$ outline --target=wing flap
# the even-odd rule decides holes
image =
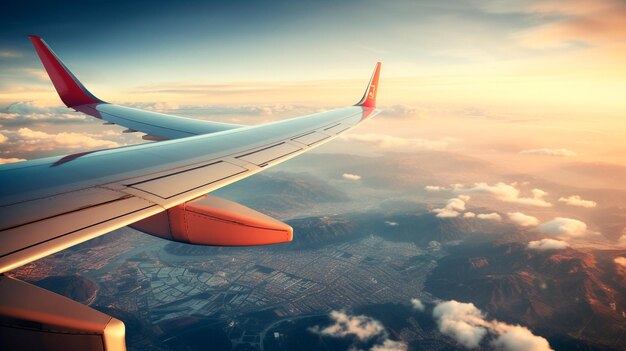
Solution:
[[[256,165],[262,167],[273,161],[277,160],[284,157],[299,151],[303,149],[299,147],[286,142],[282,142],[277,144],[236,157],[236,158]]]
[[[28,206],[41,209],[43,212],[34,212],[25,219],[29,221],[0,230],[0,272],[6,271],[36,259],[50,254],[105,233],[111,230],[164,210],[163,208],[143,199],[125,194],[113,199],[108,196],[103,196],[102,188],[89,188],[60,195],[41,198],[16,205],[2,207],[2,222],[4,227],[5,219],[14,216],[20,216]]]
[[[134,188],[157,196],[164,199],[168,199],[188,191],[211,184],[248,171],[248,169],[222,161],[207,164],[184,170],[178,171],[148,179],[126,184],[126,186]]]

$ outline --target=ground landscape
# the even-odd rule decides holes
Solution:
[[[626,269],[615,260],[626,255],[626,250],[597,241],[594,245],[575,244],[556,250],[532,250],[528,243],[545,237],[539,230],[504,220],[506,208],[495,212],[478,203],[471,211],[478,213],[500,213],[497,220],[462,215],[444,216],[436,209],[450,207],[450,201],[433,199],[433,192],[413,185],[430,183],[428,176],[408,177],[407,171],[423,161],[425,173],[438,166],[425,160],[440,155],[430,152],[413,155],[401,155],[402,159],[412,158],[411,162],[387,161],[392,172],[367,175],[367,164],[379,159],[331,155],[313,155],[303,157],[327,159],[326,168],[307,170],[307,161],[291,161],[290,173],[283,167],[217,191],[216,195],[229,198],[286,220],[295,230],[293,243],[264,247],[234,248],[203,247],[168,242],[125,228],[12,271],[12,275],[53,290],[123,320],[127,326],[127,343],[130,350],[192,350],[210,348],[218,350],[330,350],[354,347],[377,350],[411,349],[448,350],[495,347],[503,336],[499,329],[520,325],[531,340],[545,338],[554,350],[620,350],[626,346]],[[453,300],[474,311],[484,320],[486,336],[470,341],[443,329],[436,310]],[[331,176],[334,158],[363,175],[373,185],[356,188],[353,182]],[[399,193],[389,184],[402,177],[415,191]],[[472,200],[458,196],[469,206],[450,209],[469,212]],[[350,320],[363,330],[349,330]]]

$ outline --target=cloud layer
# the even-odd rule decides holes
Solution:
[[[573,157],[578,155],[575,152],[564,148],[555,149],[545,148],[540,149],[523,150],[519,154],[532,155],[550,156],[559,157]]]
[[[43,150],[66,149],[64,150],[110,148],[119,146],[121,145],[113,141],[97,139],[93,136],[70,132],[64,132],[56,134],[50,134],[45,132],[33,130],[29,128],[20,128],[16,131],[6,130],[0,130],[0,135],[7,139],[2,143],[6,148],[7,152],[15,153],[20,152],[30,152]],[[4,138],[0,137],[0,140]]]
[[[453,138],[444,138],[437,140],[432,140],[420,138],[405,138],[383,134],[375,134],[371,133],[367,134],[359,134],[353,133],[351,134],[342,135],[340,138],[344,140],[353,141],[374,145],[380,148],[408,148],[420,150],[444,150],[452,143],[457,140]]]

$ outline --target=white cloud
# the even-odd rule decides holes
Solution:
[[[515,187],[516,183],[508,184],[501,182],[496,183],[495,185],[490,185],[481,181],[481,183],[475,183],[473,187],[467,188],[460,186],[455,187],[454,192],[461,193],[481,193],[488,194],[502,201],[507,202],[542,207],[548,207],[553,206],[542,198],[548,193],[540,189],[531,189],[532,197],[520,197],[520,191]]]
[[[361,176],[359,175],[347,173],[345,173],[341,176],[345,179],[353,181],[357,181],[361,179]]]
[[[377,320],[367,316],[362,315],[352,316],[343,311],[331,311],[330,316],[331,320],[333,320],[333,324],[323,329],[318,326],[315,326],[308,329],[311,332],[321,335],[339,338],[348,337],[355,337],[359,342],[364,342],[376,338],[376,344],[371,347],[369,351],[407,351],[407,345],[403,342],[391,340],[383,325]]]
[[[17,158],[1,158],[0,156],[0,164],[5,164],[19,162],[26,161],[25,159]]]
[[[353,336],[361,341],[365,341],[382,334],[385,332],[383,325],[378,321],[370,317],[362,315],[353,316],[348,314],[343,311],[331,311],[330,316],[334,323],[325,328],[321,329],[317,326],[311,327],[309,331],[322,335],[334,337],[340,337]]]
[[[437,140],[432,140],[420,138],[405,138],[381,134],[348,134],[340,136],[342,139],[376,145],[377,147],[384,148],[409,148],[423,150],[444,150],[452,143],[456,141],[456,139],[448,137]]]
[[[472,212],[465,212],[463,215],[464,218],[475,218],[476,216],[476,214]]]
[[[587,225],[583,222],[579,220],[569,218],[557,217],[557,218],[542,224],[538,228],[539,231],[544,234],[555,235],[564,235],[576,237],[580,237],[585,235],[587,231]]]
[[[476,306],[471,303],[463,303],[452,300],[439,303],[433,310],[433,316],[437,322],[439,330],[443,334],[451,337],[466,348],[477,348],[486,336],[496,337],[490,343],[499,350],[510,351],[520,351],[524,350],[543,351],[552,350],[547,340],[543,337],[534,335],[531,331],[524,327],[519,325],[512,325],[495,320],[487,320],[485,315]]]
[[[419,299],[415,298],[414,297],[411,301],[412,306],[414,309],[419,311],[422,312],[425,310],[425,307],[423,303]]]
[[[619,265],[626,268],[626,257],[619,256],[614,259],[614,262]]]
[[[542,239],[537,241],[530,241],[527,246],[528,249],[533,250],[540,251],[544,251],[561,250],[569,247],[570,246],[567,242],[559,240],[551,239]]]
[[[502,220],[502,218],[499,214],[494,212],[495,213],[483,214],[478,214],[476,217],[479,219],[489,220],[500,221]]]
[[[453,300],[440,303],[433,309],[433,316],[437,321],[440,332],[453,338],[462,345],[468,348],[476,348],[487,333],[485,318],[482,312],[471,303],[461,303]]]
[[[398,222],[390,221],[385,221],[385,225],[386,224],[389,226],[398,226],[399,224]]]
[[[82,114],[70,110],[65,107],[59,106],[44,106],[31,102],[17,102],[8,106],[6,109],[0,110],[0,121],[3,126],[23,126],[27,125],[32,126],[33,123],[74,123],[87,121],[88,117]]]
[[[70,132],[64,132],[56,134],[49,134],[45,132],[37,131],[27,128],[21,128],[16,131],[3,130],[2,133],[10,139],[6,143],[12,152],[29,152],[41,150],[66,149],[86,149],[109,148],[120,146],[118,143],[107,140],[100,140],[88,135]]]
[[[517,225],[524,227],[529,226],[534,226],[539,224],[539,220],[535,217],[519,212],[510,212],[512,213],[507,213],[508,216],[510,221]]]
[[[498,335],[492,344],[497,350],[514,351],[543,351],[552,350],[548,342],[545,338],[534,335],[528,328],[518,325],[510,325],[500,322],[496,322],[494,329]]]
[[[391,340],[389,339],[385,339],[383,343],[375,345],[370,348],[370,351],[406,351],[408,348],[407,344],[403,342]]]
[[[597,204],[595,201],[587,200],[582,199],[581,196],[577,195],[571,195],[573,196],[566,197],[562,197],[558,199],[559,202],[563,202],[571,206],[576,206],[588,208],[593,208],[597,206]]]
[[[436,217],[443,218],[449,218],[458,217],[460,213],[465,210],[465,202],[470,200],[469,196],[460,195],[460,197],[454,198],[448,200],[444,208],[436,208],[431,211],[437,213]]]
[[[574,157],[578,155],[575,152],[564,148],[555,149],[547,148],[538,149],[526,150],[521,151],[520,154],[533,155],[551,156],[558,157]]]
[[[446,190],[446,188],[444,187],[439,186],[427,185],[424,189],[428,192],[437,192]]]

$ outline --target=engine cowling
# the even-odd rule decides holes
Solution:
[[[171,208],[165,211],[134,223],[130,227],[148,234],[169,240],[192,244],[214,246],[252,246],[282,243],[293,241],[293,230],[291,226],[259,212],[234,202],[208,195],[201,197]]]

